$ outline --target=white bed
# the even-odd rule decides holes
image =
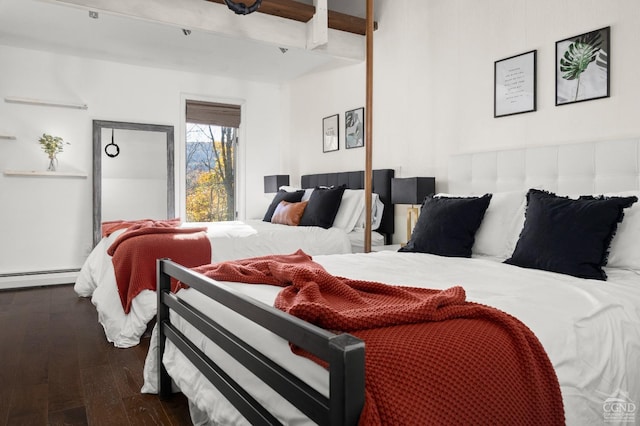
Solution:
[[[278,253],[288,253],[302,248],[314,254],[337,253],[351,253],[351,244],[345,232],[337,228],[324,229],[316,227],[295,227],[273,224],[257,220],[243,222],[239,221],[206,223],[187,223],[183,227],[207,227],[207,235],[211,244],[211,262],[215,262]],[[116,346],[124,348],[137,345],[149,322],[156,315],[156,297],[154,291],[144,290],[133,299],[129,313],[125,314],[118,292],[113,264],[107,250],[111,243],[125,230],[120,230],[102,239],[86,260],[73,288],[79,296],[90,297],[98,312],[98,318],[104,329],[107,340]]]
[[[455,285],[463,285],[469,300],[493,306],[519,318],[535,333],[546,350],[559,378],[568,425],[592,424],[603,416],[602,405],[609,398],[627,396],[630,401],[640,401],[640,275],[634,271],[608,270],[609,278],[607,282],[580,279],[565,275],[507,265],[485,258],[463,259],[416,253],[378,252],[379,253],[319,256],[313,258],[334,275],[419,287],[445,289]],[[255,339],[265,331],[244,322],[238,332],[238,320],[226,309],[189,288],[178,293],[180,297],[207,312],[215,312],[216,321],[257,343],[257,348],[290,369],[324,394],[328,395],[328,384],[322,368],[312,362],[292,354],[286,342],[272,335]],[[163,362],[179,388],[199,410],[207,413],[206,417],[222,424],[242,424],[236,412],[220,402],[220,396],[175,347],[168,343]],[[272,396],[267,387],[244,371],[246,375],[241,380],[261,402],[274,411],[284,402]],[[232,288],[271,305],[280,287],[224,283]],[[176,324],[204,348],[207,354],[229,368],[234,364],[182,321]],[[155,339],[146,362],[144,392],[156,392]],[[304,416],[292,409],[281,413],[284,424],[303,424]]]
[[[542,188],[566,195],[599,194],[638,195],[640,152],[638,140],[624,140],[462,155],[451,159],[448,193],[459,194],[495,193],[476,236],[472,259],[436,256],[431,254],[385,252],[358,254],[315,256],[315,260],[336,276],[439,289],[460,285],[466,290],[468,300],[493,306],[517,317],[534,332],[547,352],[556,372],[561,388],[567,425],[637,423],[640,419],[636,409],[640,404],[640,225],[640,205],[625,209],[625,216],[611,243],[605,281],[579,278],[564,274],[503,264],[513,251],[524,222],[525,203],[522,198],[529,187]],[[216,319],[250,341],[260,350],[324,394],[329,394],[326,373],[314,363],[292,355],[286,341],[269,334],[256,339],[258,331],[231,313],[221,314],[227,310],[190,289],[178,291],[178,297],[215,314]],[[168,340],[163,363],[180,390],[190,399],[195,421],[217,421],[223,424],[242,424],[238,414],[182,355]],[[250,375],[235,365],[180,318],[174,323],[211,357],[234,372],[260,403],[286,424],[305,424],[304,416]],[[272,304],[279,287],[223,283],[238,292],[248,294],[267,304]],[[144,392],[155,392],[158,378],[155,371],[155,348],[152,344],[145,367]]]
[[[183,223],[182,228],[204,227],[211,246],[211,263],[215,262],[273,254],[285,254],[301,249],[310,254],[340,254],[363,250],[364,232],[364,194],[363,189],[346,189],[333,226],[327,229],[316,226],[288,226],[257,220],[217,222]],[[131,301],[131,310],[125,313],[118,291],[112,258],[106,251],[125,229],[115,231],[102,239],[91,252],[82,267],[73,289],[82,297],[90,297],[98,312],[98,319],[104,329],[107,340],[116,346],[124,348],[137,345],[149,322],[156,314],[155,292],[145,289]],[[384,221],[383,231],[393,232],[393,208],[384,208],[390,199],[388,193],[394,170],[376,170],[373,181],[384,195],[375,197],[372,211],[375,228],[379,228]],[[351,187],[358,188],[363,184],[363,172],[340,173],[303,176],[303,181],[310,185],[347,184]],[[385,239],[382,234],[372,232],[373,244],[384,244]]]

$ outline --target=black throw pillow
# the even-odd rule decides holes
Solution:
[[[294,192],[290,192],[283,190],[279,190],[274,197],[264,216],[263,221],[267,222],[271,222],[271,219],[277,207],[281,201],[286,201],[291,203],[295,203],[300,202],[305,192],[304,190],[299,190]]]
[[[471,257],[472,249],[475,239],[475,235],[480,225],[491,200],[491,194],[486,194],[480,197],[441,197],[427,196],[423,202],[420,215],[408,243],[398,251],[405,252],[420,252],[452,257]]]
[[[299,226],[318,226],[326,229],[331,227],[337,214],[346,186],[343,185],[335,188],[324,188],[316,187],[311,194],[300,222]]]
[[[525,216],[525,223],[520,235],[513,254],[505,263],[527,268],[532,268],[561,273],[583,278],[606,280],[606,275],[602,267],[606,265],[609,247],[618,225],[624,217],[623,209],[629,207],[638,200],[636,196],[628,197],[602,197],[584,196],[577,199],[572,199],[544,191],[532,189],[527,193],[527,206]]]

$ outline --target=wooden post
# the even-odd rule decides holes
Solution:
[[[366,97],[365,120],[365,183],[364,187],[365,191],[365,229],[364,250],[366,254],[371,251],[371,225],[372,181],[372,149],[373,107],[373,43],[374,21],[374,0],[367,0],[366,7]]]

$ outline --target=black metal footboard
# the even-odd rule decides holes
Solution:
[[[169,260],[159,259],[157,263],[157,285],[158,305],[157,322],[159,334],[158,364],[160,397],[166,397],[171,391],[171,380],[162,362],[166,339],[170,340],[237,409],[253,425],[280,424],[277,418],[263,407],[244,389],[171,324],[169,311],[173,310],[234,358],[313,421],[321,425],[356,425],[364,402],[364,342],[348,334],[336,335],[246,296],[218,286],[215,281]],[[177,298],[170,290],[171,277],[178,279],[196,290],[294,344],[308,351],[329,364],[330,397],[327,398],[254,348],[249,342],[244,341],[186,302]]]

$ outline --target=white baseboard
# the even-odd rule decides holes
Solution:
[[[32,273],[21,275],[15,275],[0,277],[0,290],[8,289],[33,287],[55,285],[75,283],[75,282],[80,271],[67,271],[63,272]]]

